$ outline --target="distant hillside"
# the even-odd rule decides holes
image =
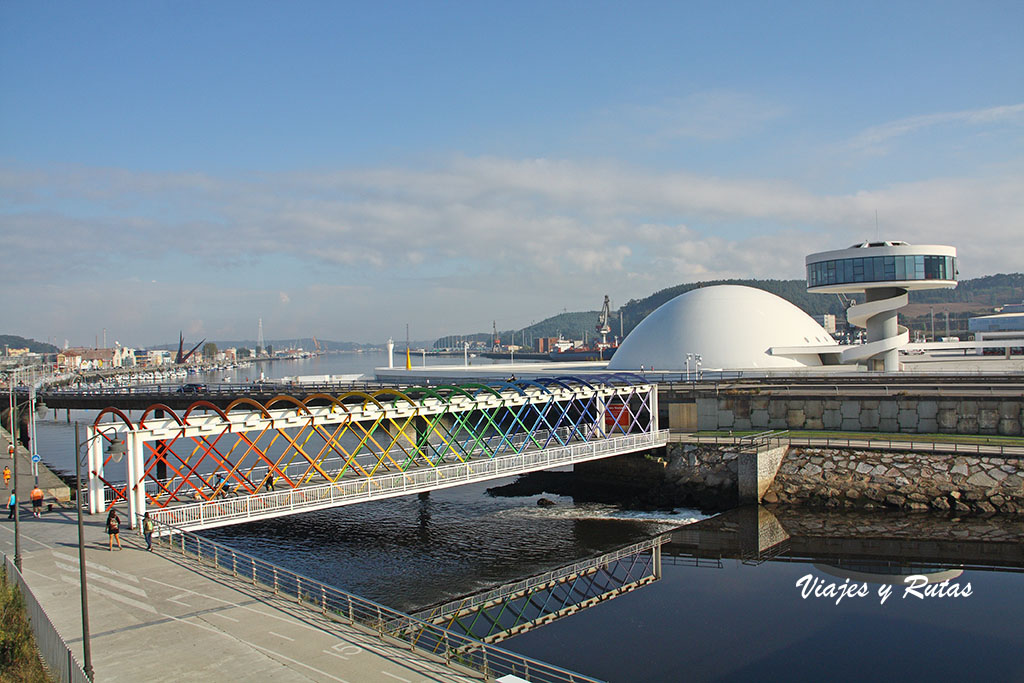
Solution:
[[[699,288],[725,284],[749,286],[767,291],[789,301],[809,314],[815,316],[831,313],[838,317],[844,315],[845,308],[841,300],[835,295],[812,294],[807,292],[805,280],[779,280],[731,279],[682,284],[659,291],[643,299],[629,301],[623,306],[624,324],[627,333],[648,315],[660,306],[683,293]]]
[[[910,304],[901,315],[901,320],[913,330],[929,332],[933,328],[944,335],[949,316],[949,334],[954,335],[966,334],[968,318],[991,312],[997,306],[1024,301],[1024,273],[994,275],[961,281],[954,290],[929,290],[910,293]],[[840,323],[845,320],[845,305],[837,295],[807,293],[805,280],[776,280],[730,279],[681,284],[661,290],[641,299],[631,300],[622,306],[623,328],[626,335],[648,315],[660,306],[679,295],[697,288],[723,284],[743,285],[758,288],[780,296],[815,317],[828,313],[835,315]],[[515,332],[516,343],[538,337],[556,337],[560,334],[572,339],[594,339],[598,311],[562,313]],[[490,342],[491,332],[478,332],[470,335],[441,337],[434,346],[455,346],[460,340]],[[613,311],[613,319],[609,321],[613,337],[619,333],[618,311]],[[507,343],[511,338],[511,331],[498,331],[502,342]]]
[[[564,312],[521,329],[511,330],[498,330],[498,336],[502,344],[514,343],[521,346],[528,346],[532,339],[543,337],[557,337],[561,334],[568,339],[583,339],[585,334],[587,340],[593,340],[596,333],[595,328],[599,313],[597,310],[586,312]],[[451,335],[439,338],[433,344],[434,348],[456,348],[464,341],[471,343],[479,342],[490,346],[493,332],[477,332],[466,335]],[[616,322],[613,334],[617,334],[618,327]]]
[[[995,306],[1024,301],[1024,273],[994,275],[960,281],[956,289],[941,289],[910,292],[910,304],[900,319],[913,330],[928,331],[936,316],[942,316],[942,328],[935,329],[945,329],[945,314],[950,316],[950,334],[966,333],[968,318],[991,312]],[[655,309],[678,295],[696,288],[720,284],[745,285],[765,290],[784,298],[814,317],[829,313],[835,315],[840,323],[845,320],[845,306],[838,295],[807,293],[805,280],[720,280],[679,285],[657,292],[643,299],[629,301],[623,307],[627,333]]]
[[[30,352],[46,354],[47,353],[56,353],[60,350],[54,345],[15,335],[0,335],[0,349],[15,349],[28,348]]]

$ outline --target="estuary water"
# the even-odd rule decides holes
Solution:
[[[782,508],[734,511],[711,519],[695,510],[648,512],[545,494],[555,505],[539,507],[540,496],[502,497],[488,493],[499,481],[208,531],[207,536],[332,585],[410,612],[655,538],[661,538],[661,573],[646,583],[624,588],[613,583],[590,588],[595,604],[500,642],[501,647],[610,681],[795,680],[1024,680],[1019,648],[1024,630],[1024,520],[1013,518],[959,518],[942,515],[819,513]],[[350,373],[387,362],[380,357],[331,356],[271,366],[279,376]],[[40,452],[58,467],[72,466],[72,430],[62,415],[40,423]],[[932,582],[907,592],[906,576],[931,577]]]

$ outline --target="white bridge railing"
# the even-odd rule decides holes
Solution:
[[[366,478],[362,477],[288,490],[149,510],[151,517],[159,523],[187,530],[209,528],[374,500],[445,488],[633,452],[666,445],[668,438],[668,430],[615,437],[560,447],[527,451],[523,453],[383,475]]]

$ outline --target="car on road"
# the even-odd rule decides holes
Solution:
[[[198,383],[187,383],[178,388],[177,392],[185,394],[196,394],[208,392],[208,388],[206,384]]]

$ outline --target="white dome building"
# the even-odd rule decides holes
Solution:
[[[689,291],[669,301],[650,314],[626,337],[607,367],[612,370],[681,370],[687,367],[687,354],[700,354],[704,369],[740,370],[745,369],[797,368],[822,365],[822,353],[839,355],[838,345],[819,323],[793,304],[773,294],[756,288],[734,285],[717,285]]]

